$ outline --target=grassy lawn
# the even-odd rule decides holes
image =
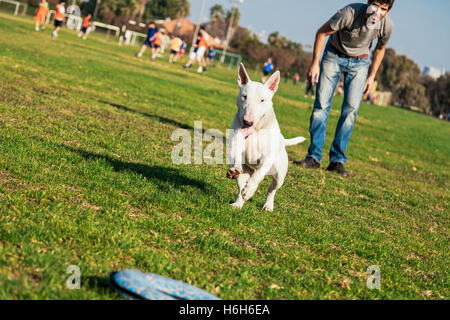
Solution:
[[[108,285],[109,272],[129,268],[135,268],[191,283],[225,299],[449,299],[449,185],[450,124],[399,108],[362,105],[348,151],[351,179],[343,179],[322,169],[310,172],[291,165],[285,184],[276,197],[274,213],[261,211],[269,181],[267,177],[255,197],[240,211],[234,211],[227,205],[235,199],[235,182],[226,179],[227,165],[173,165],[171,133],[178,128],[192,129],[194,121],[203,120],[203,129],[217,128],[223,132],[230,127],[236,108],[237,82],[236,70],[214,68],[204,75],[167,63],[165,58],[154,63],[134,57],[138,47],[121,47],[100,37],[81,40],[65,28],[56,41],[51,38],[51,28],[36,34],[31,18],[18,18],[0,12],[0,299],[119,299]],[[313,100],[304,98],[302,89],[283,82],[274,101],[278,119],[285,137],[308,136],[308,126]],[[81,290],[66,290],[67,268],[70,264],[80,266],[82,275]],[[366,270],[371,264],[381,268],[381,290],[368,290]],[[330,119],[325,154],[329,149],[339,115],[340,98],[336,97]],[[308,143],[288,149],[290,160],[299,160],[305,156]],[[254,79],[260,79],[260,73],[250,72]]]

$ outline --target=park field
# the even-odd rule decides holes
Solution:
[[[351,178],[345,179],[325,171],[327,157],[318,171],[305,171],[291,164],[285,184],[276,196],[274,213],[261,211],[269,179],[264,181],[254,198],[240,211],[233,211],[228,204],[235,200],[236,184],[226,178],[227,165],[174,165],[171,159],[173,130],[184,127],[193,133],[194,121],[202,121],[204,130],[217,127],[223,134],[231,124],[236,109],[237,71],[217,66],[201,76],[193,70],[185,71],[180,64],[169,65],[165,56],[156,62],[135,58],[138,47],[119,47],[117,43],[97,35],[83,42],[71,31],[63,29],[58,40],[51,39],[51,26],[44,32],[35,33],[32,18],[0,14],[0,299],[119,299],[107,282],[110,272],[132,267],[187,282],[204,289],[223,299],[446,299],[450,298],[449,237],[450,123],[398,108],[362,105],[348,152]],[[305,98],[301,87],[283,81],[274,100],[275,110],[285,137],[308,136],[308,128],[313,100]],[[81,290],[71,290],[66,288],[68,265],[80,266]],[[368,266],[379,266],[381,273],[381,290],[369,290],[366,285]],[[326,152],[329,148],[338,118],[341,98],[336,97],[329,123]],[[305,156],[308,143],[288,148],[289,160],[300,160]],[[250,75],[259,80],[261,75],[253,70]]]

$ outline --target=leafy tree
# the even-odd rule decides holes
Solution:
[[[386,52],[385,57],[378,73],[377,78],[381,90],[393,91],[393,102],[402,106],[415,106],[420,108],[426,112],[429,112],[429,102],[427,98],[425,88],[422,84],[421,70],[416,63],[404,55],[397,55],[393,49],[387,49]]]
[[[212,21],[219,19],[223,19],[225,15],[225,11],[222,5],[218,4],[216,4],[210,8],[210,17]]]
[[[240,10],[236,7],[232,8],[234,9],[228,11],[226,15],[226,20],[227,24],[229,24],[231,19],[232,12],[234,11],[233,25],[233,29],[234,28],[239,25],[240,20],[241,16]]]
[[[173,19],[183,17],[189,15],[190,11],[190,5],[189,0],[152,0],[147,7],[146,18],[169,18]]]
[[[432,115],[440,117],[438,116],[444,115],[447,120],[450,113],[450,79],[449,75],[445,75],[435,80],[430,77],[425,77],[423,83],[426,89],[426,93],[430,100],[430,107]]]
[[[280,35],[279,32],[272,32],[268,37],[268,42],[272,47],[279,48],[283,48],[287,47],[287,42],[286,38]]]

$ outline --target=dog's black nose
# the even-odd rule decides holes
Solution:
[[[245,120],[243,120],[243,124],[245,128],[248,128],[253,126],[253,122],[249,122]]]

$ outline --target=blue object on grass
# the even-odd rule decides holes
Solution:
[[[123,297],[127,299],[140,300],[220,300],[219,298],[205,291],[191,285],[175,280],[163,277],[159,275],[148,273],[144,273],[138,270],[130,269],[111,273],[110,280],[113,286],[119,293]]]

